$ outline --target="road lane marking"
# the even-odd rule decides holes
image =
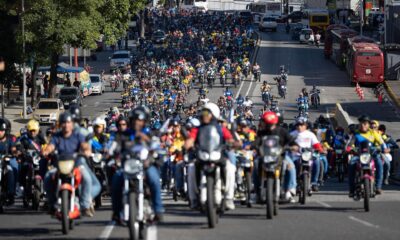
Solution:
[[[329,204],[321,201],[316,201],[316,202],[324,207],[328,208],[332,208],[333,207]]]
[[[249,92],[251,89],[253,83],[252,79],[245,95],[246,96],[248,96]]]
[[[235,99],[237,99],[240,93],[245,81],[241,81],[241,84],[238,91],[237,91]]]
[[[362,224],[368,227],[376,228],[380,228],[379,227],[378,225],[375,225],[371,223],[360,219],[353,216],[349,216],[349,219]]]
[[[108,239],[110,236],[112,232],[115,225],[115,223],[116,222],[112,221],[111,222],[107,224],[107,225],[102,232],[99,237],[99,239]]]

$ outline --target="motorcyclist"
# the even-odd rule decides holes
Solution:
[[[224,95],[226,98],[229,97],[233,97],[233,92],[228,88],[230,87],[226,87],[226,90],[224,91]]]
[[[198,128],[194,128],[190,131],[189,136],[185,143],[185,148],[190,149],[195,146],[197,140],[198,132],[208,125],[215,125],[219,129],[219,133],[224,140],[225,144],[230,145],[241,146],[240,141],[235,141],[230,131],[226,127],[219,125],[218,121],[220,118],[220,111],[218,106],[214,103],[208,103],[202,108],[201,115],[201,124]],[[226,191],[225,200],[225,204],[228,209],[233,209],[235,208],[233,200],[234,195],[235,175],[236,167],[233,162],[235,160],[228,156],[231,161],[226,161],[226,179],[225,183]],[[194,204],[197,203],[197,198],[196,193],[190,192],[191,200]],[[196,179],[196,174],[191,173],[191,175],[187,178]],[[193,191],[197,188],[192,188]]]
[[[183,148],[185,141],[185,139],[182,133],[182,131],[181,126],[178,120],[175,119],[171,121],[172,129],[171,137],[172,137],[171,141],[172,141],[171,145],[169,149],[170,154],[175,156],[174,160],[175,174],[175,180],[176,188],[177,192],[183,196],[183,189],[184,185],[183,170],[184,165],[183,156]]]
[[[147,109],[144,107],[139,107],[132,110],[129,115],[129,128],[123,133],[117,135],[115,141],[120,151],[109,152],[112,154],[117,154],[126,151],[127,147],[125,143],[135,140],[139,140],[148,144],[151,140],[149,133],[150,129],[146,127],[146,123],[149,114]],[[145,171],[145,177],[151,193],[152,207],[155,213],[155,221],[162,221],[163,217],[164,209],[161,198],[161,190],[159,170],[154,165],[147,163]],[[123,170],[119,168],[114,175],[112,181],[112,191],[111,195],[112,199],[112,206],[113,212],[112,219],[118,223],[123,224],[121,216],[121,212],[123,207],[122,203],[123,197],[122,198],[124,179]]]
[[[0,118],[0,155],[11,155],[16,153],[16,149],[15,145],[16,141],[16,137],[10,134],[11,128],[10,122],[4,118]],[[14,202],[14,197],[16,188],[16,184],[18,179],[18,164],[15,158],[10,158],[10,165],[13,171],[9,171],[7,177],[7,189],[8,191],[6,200],[8,205],[12,205]]]
[[[92,124],[94,130],[93,135],[90,140],[92,151],[96,153],[101,153],[105,151],[109,142],[110,138],[109,134],[105,134],[106,123],[104,119],[98,117],[94,120]]]
[[[300,111],[302,110],[301,107],[304,107],[304,113],[307,113],[308,111],[308,98],[303,95],[303,93],[300,93],[298,98],[296,100],[298,106],[298,110]]]
[[[316,95],[315,97],[316,97],[318,105],[320,105],[320,91],[321,90],[317,89],[316,85],[313,85],[313,87],[310,92],[310,96],[313,97],[311,96]]]
[[[245,100],[241,94],[240,93],[236,100],[236,104],[239,106],[242,106]]]
[[[298,147],[297,152],[304,148],[312,148],[316,151],[323,152],[322,146],[314,133],[307,129],[308,125],[307,123],[307,119],[303,117],[298,117],[296,123],[296,130],[290,133],[295,140],[294,141]],[[311,182],[312,190],[317,191],[318,189],[318,184],[320,169],[320,158],[314,160],[312,167]],[[297,158],[292,156],[292,160],[296,162],[298,159],[298,155]]]
[[[87,127],[83,127],[82,114],[79,105],[75,104],[71,104],[73,105],[70,105],[69,112],[74,122],[74,129],[84,136],[84,137],[88,137],[90,133],[90,132]]]
[[[33,119],[28,122],[26,126],[27,132],[21,136],[17,142],[17,149],[19,154],[19,158],[22,162],[22,165],[20,175],[20,185],[25,186],[26,179],[25,177],[28,171],[28,165],[24,164],[29,160],[28,150],[34,150],[38,155],[42,152],[42,147],[46,142],[44,137],[40,130],[39,122]],[[40,170],[40,174],[43,179],[46,172],[47,162],[43,157],[39,162]]]
[[[58,121],[61,127],[61,130],[55,133],[51,139],[50,143],[43,149],[42,154],[47,157],[56,150],[58,155],[66,154],[71,155],[78,153],[83,154],[84,151],[90,150],[90,147],[85,138],[74,126],[74,122],[71,114],[67,112],[60,114]],[[76,159],[75,165],[78,166],[82,176],[80,200],[81,212],[84,216],[93,217],[94,209],[92,205],[92,200],[100,193],[100,184],[94,180],[95,176],[87,166],[85,161],[80,157]],[[56,188],[57,182],[53,180],[58,169],[54,168],[46,173],[44,181],[44,185],[47,195],[49,207],[49,213],[52,214],[55,212],[56,196]]]
[[[390,136],[386,134],[386,127],[384,124],[380,124],[378,128],[378,132],[382,137],[388,148],[393,149],[397,149],[399,148],[394,139]],[[392,157],[391,153],[384,153],[383,156],[384,162],[385,160],[384,169],[384,184],[387,185],[389,184],[389,178],[390,174],[391,162],[393,159],[393,155]]]
[[[250,108],[252,107],[253,103],[249,96],[246,96],[245,99],[244,103],[243,101],[243,106]]]
[[[358,118],[359,124],[359,129],[355,133],[353,143],[355,147],[359,147],[364,142],[368,142],[371,147],[376,148],[380,148],[383,153],[389,153],[390,149],[387,146],[378,132],[370,128],[370,123],[371,121],[368,115],[363,115]],[[383,165],[382,160],[379,155],[375,151],[372,156],[375,163],[376,171],[376,194],[382,194],[383,172]],[[354,183],[356,167],[357,158],[353,157],[349,163],[349,197],[354,197]]]
[[[282,148],[289,145],[293,145],[293,139],[286,129],[283,128],[278,125],[279,121],[279,118],[275,112],[269,111],[265,111],[261,117],[259,128],[256,135],[257,135],[256,139],[254,143],[254,147],[258,152],[262,145],[262,141],[263,137],[268,136],[279,136],[279,143]],[[292,199],[291,192],[295,194],[296,184],[296,177],[295,166],[292,160],[288,158],[284,158],[284,164],[285,168],[291,176],[289,181],[284,182],[284,190],[286,194],[288,200]],[[255,176],[254,181],[257,197],[257,199],[260,199],[260,190],[261,185],[260,180],[262,168],[260,159],[256,157],[254,166],[255,168],[253,172]],[[259,157],[259,151],[258,154]]]
[[[271,86],[266,82],[268,81],[263,81],[263,83],[261,87],[260,86],[261,93],[265,92],[269,92],[271,90]]]

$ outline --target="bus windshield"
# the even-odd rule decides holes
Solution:
[[[328,16],[326,15],[315,15],[311,16],[311,21],[314,23],[327,23],[328,21]]]

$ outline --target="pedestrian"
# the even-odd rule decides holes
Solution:
[[[80,83],[81,85],[80,80],[79,82],[77,78],[75,78],[75,80],[73,84],[73,86],[78,88],[79,90],[80,88]]]
[[[43,79],[43,83],[44,97],[47,98],[48,96],[49,86],[49,82],[48,77],[50,77],[46,74]]]

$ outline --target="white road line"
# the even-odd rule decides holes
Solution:
[[[238,97],[245,82],[246,81],[241,81],[241,84],[238,91],[237,92],[235,99],[238,98]]]
[[[371,223],[360,219],[353,216],[349,216],[349,219],[362,224],[368,227],[376,228],[380,228],[379,227],[378,225],[375,225]]]
[[[100,233],[99,239],[108,239],[110,236],[112,232],[115,225],[115,222],[113,221],[111,221],[104,229],[101,234]]]
[[[253,83],[252,79],[245,95],[245,96],[249,96],[248,95]]]
[[[328,208],[332,208],[333,207],[329,204],[321,201],[316,201],[316,203],[317,203],[324,207]]]

